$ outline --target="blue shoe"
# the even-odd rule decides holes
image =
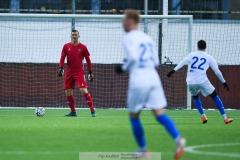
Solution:
[[[91,113],[92,117],[95,117],[96,116],[95,111],[92,111]]]
[[[71,113],[64,115],[67,117],[76,117],[77,116],[76,112],[69,112]]]

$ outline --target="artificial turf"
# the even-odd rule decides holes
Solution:
[[[0,160],[79,160],[79,152],[134,152],[137,148],[135,141],[132,135],[128,119],[128,112],[125,110],[117,110],[101,109],[97,110],[97,117],[91,117],[89,110],[77,109],[78,117],[63,117],[70,110],[54,109],[46,109],[45,117],[37,117],[34,113],[34,109],[8,109],[2,108],[0,111]],[[224,124],[221,116],[218,111],[206,111],[208,118],[208,124],[201,124],[201,118],[196,110],[167,110],[166,114],[170,116],[175,122],[181,133],[187,140],[187,146],[205,145],[212,144],[223,144],[222,146],[206,147],[196,149],[203,152],[197,154],[186,152],[182,160],[231,160],[240,159],[240,112],[237,110],[227,111],[228,116],[234,118],[234,121],[229,125]],[[141,115],[141,119],[144,126],[148,149],[153,152],[162,152],[162,160],[172,160],[173,158],[175,147],[174,143],[163,127],[156,122],[150,111],[142,111]],[[231,143],[228,147],[223,145]],[[209,152],[214,153],[213,155],[209,155]],[[219,155],[216,153],[224,153]]]

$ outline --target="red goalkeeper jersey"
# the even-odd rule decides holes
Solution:
[[[59,66],[59,67],[63,67],[64,65],[64,61],[66,56],[67,57],[67,61],[66,74],[75,74],[81,72],[85,73],[84,72],[84,68],[83,63],[84,58],[86,59],[87,65],[90,72],[92,71],[92,66],[90,58],[90,55],[87,48],[84,44],[80,43],[78,45],[74,46],[72,42],[65,44],[62,50]]]

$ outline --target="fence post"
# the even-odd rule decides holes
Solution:
[[[76,0],[72,0],[72,14],[75,14],[76,12]],[[75,18],[72,18],[72,30],[76,29],[75,28]]]

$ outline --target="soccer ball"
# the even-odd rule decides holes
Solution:
[[[39,117],[44,116],[45,112],[45,109],[42,107],[37,107],[35,110],[35,114]]]

